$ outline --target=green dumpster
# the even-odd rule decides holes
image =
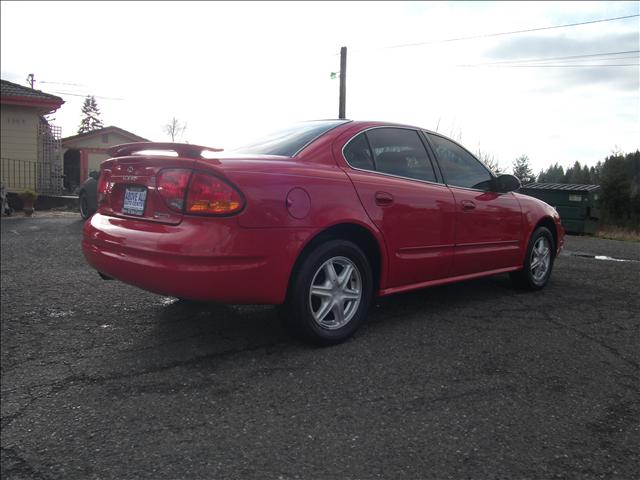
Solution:
[[[520,187],[519,192],[539,199],[554,207],[559,213],[563,227],[568,233],[583,234],[595,234],[600,215],[598,207],[601,187],[596,185],[542,183],[531,183]]]

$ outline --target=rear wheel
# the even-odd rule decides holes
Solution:
[[[89,207],[87,196],[86,192],[81,192],[79,198],[79,208],[81,216],[85,220],[89,218],[92,214]]]
[[[342,342],[352,335],[365,318],[371,301],[373,287],[371,267],[366,256],[359,247],[350,242],[342,240],[331,240],[319,246],[304,258],[292,277],[286,303],[280,310],[286,324],[298,334],[307,340],[320,345],[327,345]]]
[[[543,288],[547,284],[553,268],[555,247],[553,237],[550,231],[545,227],[538,227],[533,233],[529,242],[525,259],[524,268],[519,271],[511,273],[511,279],[517,287],[531,290],[535,290]]]

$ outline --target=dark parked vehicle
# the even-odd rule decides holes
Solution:
[[[100,174],[96,171],[91,171],[86,181],[80,186],[79,195],[79,210],[83,219],[87,219],[97,211],[97,183]]]

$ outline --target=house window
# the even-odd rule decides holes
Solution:
[[[102,143],[108,143],[109,141],[109,135],[107,134],[102,134]]]

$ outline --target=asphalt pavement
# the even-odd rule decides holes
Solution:
[[[309,347],[288,336],[272,307],[193,304],[155,295],[115,281],[103,281],[85,262],[79,249],[82,223],[78,215],[66,214],[1,219],[1,474],[3,479],[187,479],[204,478],[317,479],[465,479],[528,478],[631,479],[640,477],[640,244],[569,236],[547,289],[533,293],[514,290],[505,275],[377,299],[367,322],[349,342],[330,348]]]

